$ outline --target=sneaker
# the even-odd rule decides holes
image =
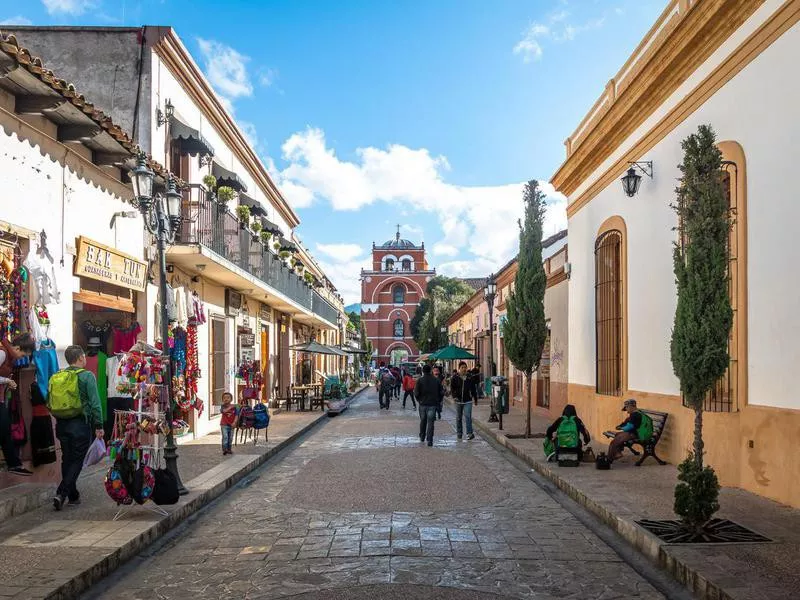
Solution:
[[[32,476],[33,472],[21,466],[8,469],[9,474],[14,474],[20,476]]]
[[[425,438],[424,436],[420,436],[420,442],[425,442]]]
[[[467,437],[468,440],[473,440],[475,437],[474,433],[469,433]]]
[[[81,503],[81,501],[79,497],[74,499],[69,499],[67,503],[68,503],[69,506],[79,506]]]
[[[53,497],[53,506],[56,511],[61,511],[64,505],[66,498],[62,496],[58,495],[57,495]]]
[[[462,436],[458,435],[460,436],[457,436],[457,440],[460,441],[462,441]]]
[[[428,441],[430,442],[427,442],[427,446],[430,447],[434,446],[432,441]]]

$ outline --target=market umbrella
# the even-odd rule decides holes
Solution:
[[[306,353],[342,356],[342,352],[332,347],[313,341],[311,341],[306,343],[290,346],[290,349]]]
[[[440,349],[430,355],[429,360],[457,360],[461,359],[468,360],[476,360],[477,357],[465,349],[452,344]]]

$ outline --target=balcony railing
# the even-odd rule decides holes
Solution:
[[[175,243],[205,246],[298,304],[336,325],[337,311],[314,291],[295,273],[288,268],[282,259],[265,246],[248,230],[241,227],[239,221],[227,208],[209,199],[203,185],[190,184],[189,189],[183,191],[183,210],[184,222]]]

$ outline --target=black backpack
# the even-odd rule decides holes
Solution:
[[[154,473],[155,484],[152,492],[151,499],[156,505],[165,505],[176,504],[179,499],[178,487],[176,478],[171,472],[165,469],[156,469]]]
[[[595,460],[595,465],[598,470],[610,470],[611,465],[611,461],[605,452],[601,452]]]

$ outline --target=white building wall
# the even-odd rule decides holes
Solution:
[[[793,379],[787,376],[800,364],[800,315],[797,310],[800,286],[794,274],[800,259],[800,248],[796,243],[796,224],[800,219],[800,211],[794,177],[796,140],[800,138],[800,119],[796,118],[800,99],[800,79],[786,75],[796,71],[796,58],[800,53],[800,25],[795,25],[641,159],[654,161],[654,179],[644,178],[638,196],[627,198],[617,180],[569,219],[570,259],[573,265],[570,294],[569,373],[571,383],[590,385],[595,384],[594,243],[598,229],[607,217],[619,214],[627,225],[629,389],[678,395],[678,383],[673,374],[669,354],[669,343],[676,301],[671,255],[677,217],[671,208],[682,155],[680,142],[704,123],[713,125],[719,141],[733,140],[742,145],[746,157],[748,265],[748,399],[750,404],[800,409]],[[762,16],[766,7],[780,3],[768,1],[756,16]]]

